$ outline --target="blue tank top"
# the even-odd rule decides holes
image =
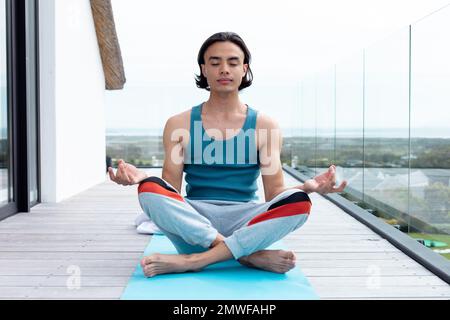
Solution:
[[[245,122],[238,134],[231,138],[226,140],[222,137],[217,140],[207,134],[202,123],[201,115],[203,103],[192,108],[190,123],[190,138],[184,154],[184,167],[187,198],[195,200],[222,200],[244,202],[259,200],[256,194],[257,188],[257,179],[260,174],[260,161],[256,143],[256,129],[257,111],[247,106],[247,114]]]

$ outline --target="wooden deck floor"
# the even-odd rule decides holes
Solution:
[[[137,200],[135,187],[120,187],[110,182],[106,182],[59,204],[42,204],[33,208],[31,213],[19,214],[0,222],[0,299],[119,299],[150,238],[136,233],[133,223],[136,216],[141,210]],[[313,210],[309,220],[302,228],[286,238],[285,244],[297,253],[298,264],[322,299],[450,299],[450,286],[334,205],[318,195],[313,194]],[[292,186],[299,184],[286,173],[286,184]],[[76,289],[76,279],[77,272],[80,276],[80,288]],[[160,170],[151,170],[152,174],[160,176]]]

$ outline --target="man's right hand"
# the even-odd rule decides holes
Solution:
[[[146,173],[137,169],[134,165],[128,164],[124,161],[121,158],[118,162],[118,169],[115,175],[113,168],[109,167],[108,172],[111,180],[121,185],[126,186],[134,185],[139,183],[148,177]]]

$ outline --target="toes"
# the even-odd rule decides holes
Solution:
[[[293,255],[294,256],[293,252],[289,251],[279,250],[278,253],[282,258],[288,259],[292,259]]]
[[[285,252],[281,253],[283,260],[283,262],[290,266],[295,266],[296,261],[296,257],[294,253],[291,251],[288,252],[284,251]]]
[[[296,266],[289,265],[291,266],[284,266],[280,268],[280,273],[286,273],[293,269]]]
[[[157,271],[156,271],[155,267],[151,266],[146,266],[144,269],[144,275],[147,277],[152,277],[156,275],[157,275]]]
[[[141,266],[144,267],[147,265],[160,261],[161,261],[161,257],[160,254],[153,254],[153,255],[145,257],[141,260]]]
[[[281,263],[276,267],[280,272],[281,273],[285,273],[295,268],[295,261],[289,260],[285,260],[285,261]]]
[[[285,259],[282,261],[280,261],[280,265],[284,266],[289,267],[295,266],[295,261],[289,259]]]
[[[285,257],[290,260],[295,260],[296,258],[295,254],[293,253],[295,252],[289,251],[287,252],[285,252]]]
[[[294,252],[290,252],[291,254],[291,260],[296,261],[297,258]]]
[[[141,265],[143,268],[152,263],[153,261],[152,257],[150,256],[146,257],[141,260]]]
[[[296,265],[296,264],[295,260],[287,260],[286,267],[290,268],[289,269],[289,270],[295,267]]]

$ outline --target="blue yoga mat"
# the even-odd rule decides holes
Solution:
[[[300,270],[298,266],[284,275],[241,266],[236,260],[229,261],[213,264],[198,272],[158,275],[152,278],[146,278],[139,263],[121,297],[124,300],[294,300],[319,299],[307,279]],[[177,254],[176,250],[167,237],[154,235],[144,253],[145,256],[155,253]],[[279,242],[270,247],[270,249],[278,249],[283,245]]]

